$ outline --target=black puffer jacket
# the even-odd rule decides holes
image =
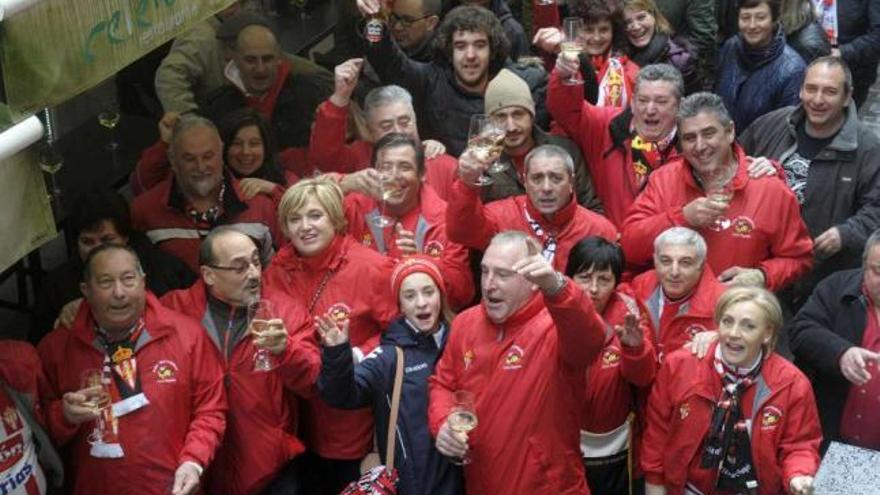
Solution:
[[[799,29],[786,35],[788,44],[802,57],[807,65],[818,57],[830,55],[831,51],[831,46],[827,37],[818,22],[810,22]]]
[[[419,127],[426,133],[422,138],[436,139],[447,145],[448,153],[456,157],[465,149],[471,115],[484,112],[484,94],[464,90],[457,82],[451,65],[437,57],[430,63],[417,62],[406,56],[396,43],[386,34],[382,41],[367,48],[367,58],[383,84],[397,84],[405,88],[412,94],[419,119]],[[544,104],[548,76],[539,61],[514,63],[508,59],[506,63],[489,69],[492,76],[504,67],[518,74],[529,85],[536,107],[535,124],[546,129],[550,119]]]

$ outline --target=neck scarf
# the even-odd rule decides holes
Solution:
[[[677,135],[677,127],[673,127],[669,134],[659,141],[649,141],[642,138],[631,123],[631,159],[633,172],[636,182],[637,190],[641,191],[647,183],[648,177],[652,171],[662,165],[667,161],[669,153],[674,147],[673,144]]]
[[[610,56],[605,59],[602,69],[597,68],[597,73],[599,78],[597,106],[626,108],[628,105],[628,92],[625,79],[624,64],[624,59],[617,57]]]
[[[709,431],[704,441],[701,462],[701,468],[714,468],[718,469],[717,489],[751,493],[758,488],[757,477],[751,453],[751,443],[746,421],[743,417],[741,402],[744,392],[754,383],[761,371],[763,360],[763,354],[759,355],[757,362],[748,370],[737,369],[722,361],[720,343],[715,352],[714,368],[722,378],[723,388],[722,394],[713,411]]]
[[[130,330],[128,336],[120,340],[111,341],[106,331],[97,326],[96,331],[99,340],[105,351],[102,369],[102,386],[109,392],[111,405],[102,409],[98,418],[96,428],[90,439],[92,446],[90,453],[93,457],[104,458],[122,458],[124,454],[119,438],[119,423],[118,418],[150,404],[142,390],[135,351],[136,343],[145,325],[143,319],[139,320]]]
[[[669,50],[669,35],[656,31],[649,44],[641,48],[633,47],[629,58],[640,67],[655,63],[661,63],[665,61]]]
[[[542,243],[542,255],[548,262],[553,263],[554,258],[557,250],[557,241],[553,233],[546,231],[529,213],[527,208],[524,208],[523,211],[526,221],[532,232]]]
[[[201,212],[191,206],[187,206],[187,212],[196,224],[203,224],[214,225],[219,219],[223,212],[222,205],[226,187],[225,181],[221,183],[217,203],[205,211]]]
[[[838,47],[839,43],[838,36],[839,36],[837,6],[837,0],[813,0],[812,2],[817,13],[817,17],[832,47]]]

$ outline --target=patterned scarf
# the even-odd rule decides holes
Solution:
[[[744,373],[722,362],[720,346],[715,348],[714,367],[722,378],[723,388],[722,394],[713,411],[709,431],[704,441],[701,462],[701,468],[712,468],[718,470],[717,489],[750,493],[758,488],[757,476],[752,458],[750,437],[746,421],[743,417],[741,399],[746,390],[754,383],[761,371],[763,360],[763,352],[754,367]]]
[[[110,341],[106,331],[98,327],[96,332],[105,352],[102,368],[102,386],[109,391],[111,406],[101,409],[95,432],[93,432],[92,447],[90,454],[94,457],[120,458],[125,456],[119,441],[119,425],[118,418],[150,404],[142,391],[135,350],[136,343],[145,325],[142,318],[131,329],[128,336],[120,340]]]
[[[523,209],[524,216],[532,232],[542,243],[542,255],[548,262],[552,263],[554,259],[557,249],[557,241],[555,237],[552,233],[545,231],[543,227],[537,221],[532,218],[527,209]]]
[[[633,126],[631,129],[631,161],[638,191],[641,191],[645,186],[649,176],[652,171],[662,165],[667,161],[669,152],[673,149],[673,144],[676,138],[677,132],[677,127],[673,127],[670,133],[658,142],[644,140],[637,132]]]
[[[187,212],[196,224],[205,224],[214,225],[219,219],[223,212],[222,204],[226,188],[225,180],[221,185],[218,196],[218,200],[216,204],[204,212],[200,212],[192,206],[187,207]]]
[[[593,57],[593,64],[596,69],[599,78],[597,106],[626,108],[629,102],[628,97],[628,92],[625,79],[624,64],[621,58],[610,56],[606,58],[602,57]]]
[[[813,4],[817,13],[817,17],[832,47],[837,47],[839,44],[838,35],[839,37],[837,6],[837,0],[813,0]]]

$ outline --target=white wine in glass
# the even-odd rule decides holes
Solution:
[[[107,107],[98,114],[98,121],[101,126],[107,129],[110,134],[110,141],[106,144],[106,149],[111,150],[116,150],[119,146],[118,141],[117,143],[114,129],[117,127],[121,118],[121,114],[119,110],[115,105],[112,105]]]
[[[578,17],[568,17],[563,20],[563,30],[564,40],[560,45],[560,50],[566,58],[579,56],[584,49],[583,42],[581,35],[584,29],[584,22],[582,18]],[[567,85],[576,85],[581,82],[577,74],[573,74],[562,82]]]
[[[472,392],[465,390],[459,390],[454,393],[454,404],[447,420],[450,429],[454,432],[466,435],[477,427],[478,421],[475,406],[475,396]],[[471,462],[470,456],[467,454],[460,459],[451,461],[459,465],[465,465]]]
[[[41,170],[49,174],[49,190],[50,200],[58,202],[61,194],[61,189],[57,184],[56,175],[63,167],[64,163],[63,156],[54,144],[50,143],[45,143],[40,149],[38,155],[38,162]]]

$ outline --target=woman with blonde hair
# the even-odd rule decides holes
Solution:
[[[804,495],[812,491],[813,478],[818,468],[821,433],[815,401],[809,381],[795,366],[773,352],[777,334],[783,324],[782,311],[776,296],[762,288],[736,285],[721,296],[714,312],[720,338],[701,359],[685,349],[674,352],[666,358],[657,376],[647,404],[646,423],[641,464],[646,476],[646,494],[653,495],[672,493],[739,493],[769,495],[788,493]]]
[[[685,38],[675,35],[670,24],[662,14],[653,0],[624,0],[622,4],[625,34],[628,44],[628,52],[630,59],[641,67],[657,63],[668,63],[680,71],[685,83],[685,96],[702,89],[697,70],[697,53],[695,47]]]
[[[378,345],[380,335],[398,312],[388,282],[392,266],[382,255],[358,243],[346,234],[346,223],[342,204],[343,194],[338,185],[326,178],[304,179],[288,189],[281,198],[278,213],[281,230],[290,242],[281,248],[264,274],[264,288],[279,291],[300,302],[311,317],[327,318],[348,325],[352,358],[358,363]],[[372,444],[373,418],[368,407],[350,411],[332,408],[318,397],[308,402],[304,429],[307,447],[312,455],[308,473],[316,478],[308,485],[316,487],[316,493],[337,495],[346,484],[358,477],[360,460],[368,453]]]

